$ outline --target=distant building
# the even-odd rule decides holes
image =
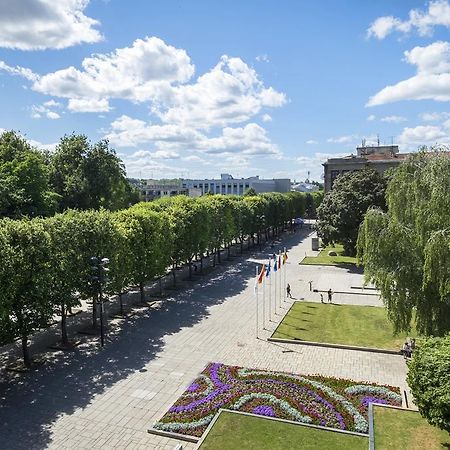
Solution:
[[[229,174],[221,174],[221,179],[195,179],[197,180],[185,179],[181,180],[182,187],[189,189],[199,189],[203,195],[209,192],[213,194],[234,195],[243,195],[247,189],[252,188],[258,193],[273,192],[289,192],[291,189],[291,184],[290,179],[261,179],[257,176],[253,177],[236,179]]]
[[[142,201],[151,201],[165,197],[172,197],[178,195],[184,195],[192,197],[197,197],[201,195],[201,191],[198,189],[182,187],[181,180],[157,180],[150,179],[146,180],[141,180],[140,191],[140,196]]]
[[[306,192],[306,193],[310,192],[314,192],[319,190],[319,186],[317,185],[305,182],[301,182],[295,183],[295,181],[292,185],[291,190],[299,192]]]
[[[373,169],[382,174],[387,170],[391,168],[396,167],[409,156],[409,153],[399,153],[399,149],[397,145],[369,146],[356,147],[357,154],[347,156],[340,158],[332,158],[323,163],[324,169],[324,187],[325,191],[331,190],[334,182],[338,176],[350,171],[361,170],[368,167]]]

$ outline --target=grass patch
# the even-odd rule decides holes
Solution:
[[[367,450],[368,444],[367,438],[339,433],[269,420],[264,418],[254,417],[222,412],[204,441],[199,450],[230,450],[243,449],[272,450],[306,449]]]
[[[418,412],[399,410],[388,408],[378,407],[374,406],[374,413],[375,448],[378,450],[390,449],[426,450],[441,450],[450,448],[450,435],[446,432],[430,425]]]
[[[288,339],[348,345],[390,350],[400,350],[406,338],[406,334],[400,334],[394,337],[392,324],[388,321],[385,308],[381,307],[362,306],[314,303],[310,302],[295,302],[273,334],[272,338]],[[411,330],[412,336],[415,336],[415,330]]]
[[[356,257],[348,256],[344,256],[344,249],[341,244],[337,244],[333,246],[329,245],[320,251],[319,255],[312,257],[307,256],[299,263],[306,265],[344,265],[349,264],[356,265],[357,260]],[[328,251],[332,251],[336,252],[337,256],[328,256]]]

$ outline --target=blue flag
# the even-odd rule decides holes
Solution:
[[[275,258],[273,270],[275,271],[273,272],[276,272],[278,268],[277,265],[277,259]]]
[[[271,260],[270,258],[266,269],[266,278],[270,276],[271,266]]]

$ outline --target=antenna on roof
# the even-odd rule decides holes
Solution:
[[[377,134],[377,144],[378,148],[380,145],[380,141],[379,134]]]

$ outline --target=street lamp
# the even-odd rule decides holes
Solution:
[[[93,285],[97,290],[99,296],[100,308],[100,322],[101,342],[101,346],[104,347],[104,325],[103,321],[104,317],[103,294],[103,289],[108,281],[108,274],[109,270],[108,266],[110,261],[108,258],[91,257],[91,266],[93,274],[92,274],[91,278]]]

